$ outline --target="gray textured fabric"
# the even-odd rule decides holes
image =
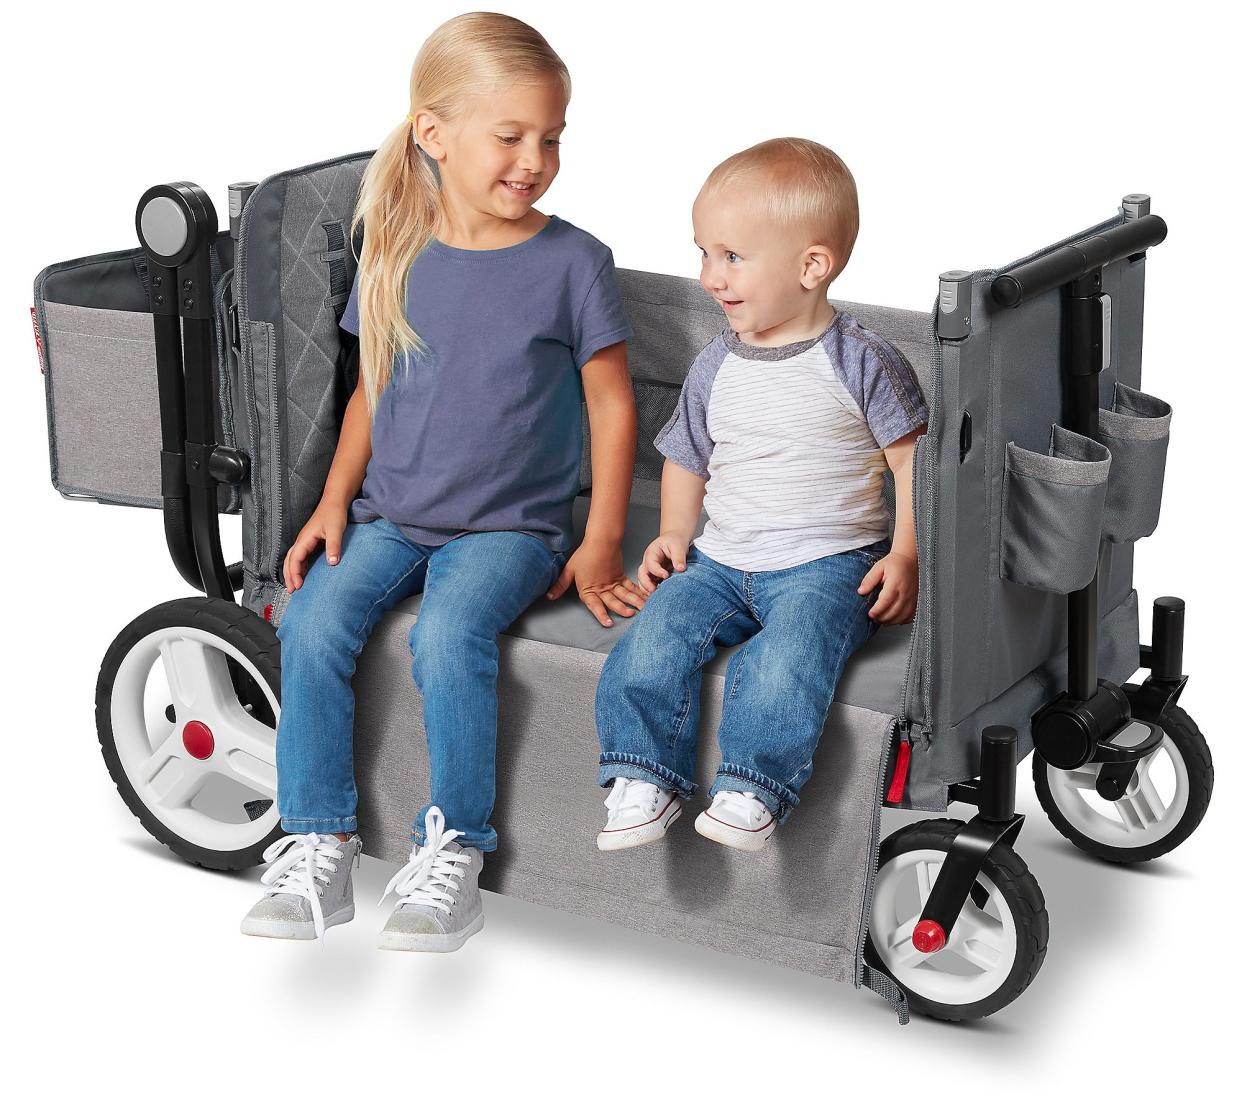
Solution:
[[[1002,495],[1001,574],[1010,582],[1063,594],[1085,587],[1095,575],[1110,463],[1109,449],[1095,441],[1054,424],[1049,454],[1037,454],[1010,442],[1006,446],[1006,462]]]
[[[55,453],[54,483],[61,492],[110,500],[120,497],[146,505],[160,506],[160,425],[153,322],[151,314],[46,302],[43,309],[47,324],[45,350],[48,366],[48,390],[55,430],[51,443]]]
[[[911,631],[908,626],[883,626],[848,660],[835,696],[841,702],[893,715],[899,714]],[[612,627],[601,626],[572,591],[554,603],[541,598],[506,631],[506,636],[583,649],[603,654],[609,653],[634,620],[616,616]],[[659,531],[659,510],[650,506],[635,504],[629,511],[622,547],[625,570],[634,579],[644,550]],[[590,500],[581,497],[575,502],[574,523],[577,540],[583,535]],[[721,649],[704,670],[723,674],[729,659],[741,645]],[[406,615],[417,615],[423,597],[418,594],[398,604],[395,610]],[[283,594],[274,606],[273,620],[277,625],[287,599]]]
[[[914,730],[906,784],[901,808],[943,813],[948,805],[948,785],[977,776],[980,736],[986,726],[998,724],[1010,725],[1018,731],[1018,758],[1025,758],[1033,749],[1030,719],[1034,712],[1067,685],[1067,654],[1063,623],[1060,649],[997,697],[981,705],[954,725],[930,735]],[[1133,590],[1102,619],[1098,632],[1098,670],[1101,677],[1121,685],[1139,665],[1139,622],[1137,593]],[[1115,547],[1105,544],[1105,551]]]
[[[140,248],[77,258],[48,266],[37,275],[34,285],[35,320],[41,348],[47,408],[50,471],[53,484],[63,496],[130,506],[161,508],[159,455],[161,443],[153,326],[145,280],[147,262]],[[212,245],[212,281],[219,286],[224,266],[232,264],[232,241],[225,233]],[[233,488],[220,488],[220,510],[235,513],[240,502]],[[218,439],[229,441],[229,427],[217,413]]]
[[[1117,382],[1111,408],[1102,408],[1099,413],[1099,437],[1113,455],[1103,522],[1103,537],[1112,542],[1132,541],[1153,533],[1159,520],[1172,411],[1165,401]]]
[[[605,657],[599,652],[501,636],[496,824],[502,842],[483,871],[483,887],[618,923],[804,969],[855,984],[858,976],[864,894],[878,843],[873,826],[882,769],[894,722],[888,715],[837,703],[831,708],[810,781],[792,818],[761,854],[743,854],[703,839],[684,818],[657,846],[601,854],[595,844],[605,792],[596,785],[599,751],[592,720],[595,688]],[[381,621],[360,657],[356,678],[355,764],[360,796],[359,815],[369,852],[397,863],[406,859],[411,816],[428,800],[427,753],[420,698],[409,673],[408,634],[414,618],[396,609]],[[712,672],[704,677],[699,783],[708,783],[720,759],[714,738],[721,711],[724,677]]]
[[[281,562],[288,545],[317,503],[332,458],[347,397],[340,365],[341,348],[333,290],[333,267],[343,260],[352,280],[352,249],[343,257],[326,227],[351,220],[363,171],[371,151],[340,157],[274,175],[262,181],[244,208],[238,243],[233,292],[238,308],[242,349],[239,374],[250,439],[251,481],[243,491],[244,603],[258,612],[275,597]]]
[[[989,290],[997,271],[985,270],[972,274],[971,335],[963,341],[932,342],[929,431],[917,447],[915,512],[920,554],[920,596],[904,710],[915,723],[912,737],[928,743],[926,758],[945,761],[944,772],[933,767],[929,773],[944,779],[951,764],[977,756],[978,731],[952,736],[956,727],[1023,679],[1065,646],[1067,614],[1065,596],[1011,583],[1002,576],[1002,500],[1007,442],[1039,454],[1046,451],[1051,426],[1063,419],[1063,385],[1060,362],[1063,305],[1059,291],[1035,297],[1016,310],[1001,310],[992,303]],[[1140,386],[1144,259],[1106,266],[1101,291],[1112,298],[1113,358],[1100,383],[1101,395],[1111,396],[1115,381]],[[1106,616],[1131,592],[1132,546],[1103,542],[1099,556],[1100,612]],[[961,426],[965,414],[972,419],[972,446],[961,456]],[[1066,239],[1072,242],[1120,223],[1119,216]],[[1048,697],[1061,688],[1048,686]]]

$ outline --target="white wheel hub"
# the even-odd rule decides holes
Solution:
[[[1069,771],[1046,767],[1048,788],[1054,803],[1070,825],[1083,835],[1101,844],[1122,849],[1142,848],[1161,839],[1174,829],[1186,812],[1189,799],[1189,776],[1185,761],[1176,745],[1166,733],[1160,745],[1140,761],[1123,796],[1113,802],[1102,797],[1095,791],[1101,764],[1088,764]]]
[[[210,632],[186,626],[170,626],[154,631],[136,643],[121,661],[112,688],[110,707],[113,739],[121,766],[139,799],[171,832],[200,847],[228,852],[252,846],[270,833],[279,820],[276,808],[275,729],[252,716],[239,700],[229,674],[227,659],[235,660],[261,688],[273,716],[279,718],[279,704],[273,691],[249,659],[230,643]],[[271,804],[253,821],[244,809],[248,802],[267,800]],[[169,721],[164,710],[171,703],[176,721]]]
[[[982,909],[969,896],[944,948],[928,955],[917,950],[911,937],[947,854],[939,849],[919,849],[900,854],[881,867],[874,887],[870,934],[881,960],[899,984],[925,998],[944,1005],[962,1006],[982,1000],[999,990],[1011,972],[1017,955],[1017,928],[1012,912],[992,881],[982,873],[976,879],[989,896]]]

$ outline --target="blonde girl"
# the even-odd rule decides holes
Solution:
[[[405,950],[453,951],[483,926],[478,880],[483,855],[498,845],[490,820],[495,796],[497,636],[537,597],[557,598],[571,586],[602,625],[642,607],[643,594],[623,573],[620,545],[633,465],[637,422],[624,347],[630,332],[618,294],[611,251],[588,233],[535,207],[557,175],[571,81],[566,66],[538,32],[508,15],[473,13],[451,19],[427,38],[412,67],[408,115],[380,145],[364,173],[354,224],[365,231],[356,280],[340,325],[360,337],[360,383],[350,401],[321,501],[286,555],[283,578],[291,597],[278,631],[282,646],[282,708],[277,737],[278,806],[286,835],[267,851],[266,892],[241,923],[246,934],[309,939],[353,917],[351,868],[360,850],[352,758],[354,663],[375,623],[395,603],[422,590],[423,602],[409,641],[429,746],[431,802],[414,817],[411,859],[387,887],[399,896],[379,946]],[[592,441],[592,497],[584,539],[574,550],[570,511],[578,486],[583,395],[587,403]]]

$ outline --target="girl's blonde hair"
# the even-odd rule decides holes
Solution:
[[[395,358],[424,348],[406,316],[407,277],[412,263],[436,232],[442,209],[436,163],[416,146],[410,119],[424,109],[451,123],[465,114],[470,96],[521,82],[553,78],[561,82],[567,103],[572,89],[566,65],[537,31],[515,18],[499,13],[476,12],[460,15],[442,24],[429,36],[417,54],[411,74],[408,117],[382,141],[363,174],[350,236],[363,224],[364,238],[359,263],[358,295],[360,380],[373,418],[380,394],[389,383]]]
[[[850,170],[835,152],[812,140],[784,136],[765,141],[731,156],[712,170],[699,195],[710,197],[719,194],[733,183],[743,183],[741,194],[749,198],[757,209],[788,226],[804,229],[810,241],[828,245],[834,250],[836,265],[834,280],[849,260],[859,229],[859,211],[856,185]]]

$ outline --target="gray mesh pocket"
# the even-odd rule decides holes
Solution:
[[[1103,522],[1103,536],[1111,542],[1126,542],[1150,535],[1156,528],[1159,518],[1172,411],[1170,406],[1162,400],[1119,382],[1115,386],[1112,408],[1099,410],[1099,437],[1113,456]]]
[[[1110,465],[1109,449],[1089,438],[1054,424],[1047,456],[1007,442],[1001,529],[1001,575],[1008,581],[1057,593],[1068,593],[1084,587],[1096,572]]]

